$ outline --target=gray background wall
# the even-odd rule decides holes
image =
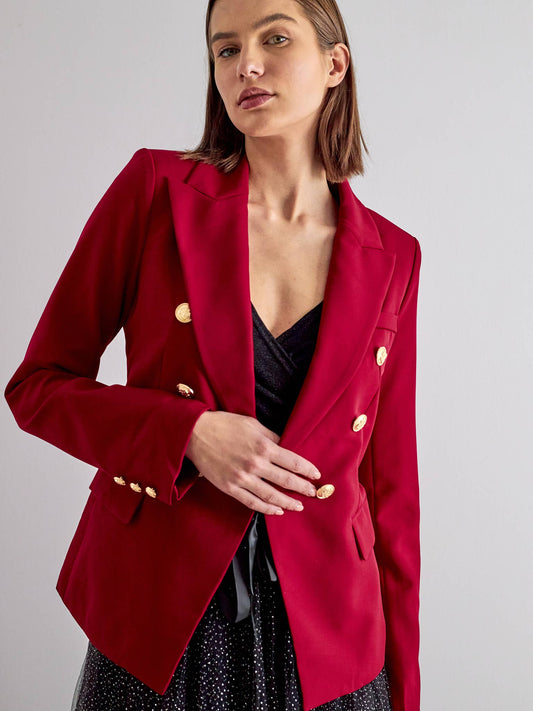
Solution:
[[[532,6],[528,0],[352,2],[340,2],[350,34],[365,135],[372,155],[365,177],[351,180],[355,193],[368,205],[418,237],[422,247],[419,312],[417,409],[422,516],[422,708],[428,711],[531,709],[532,571],[531,503],[532,365],[531,51]],[[2,0],[0,34],[2,168],[0,190],[2,205],[2,326],[1,381],[5,384],[19,363],[46,301],[94,205],[137,147],[182,148],[194,145],[202,133],[207,61],[203,45],[204,2],[47,2]],[[87,643],[55,591],[57,575],[84,504],[94,469],[18,429],[4,400],[1,404],[2,635],[1,668],[2,708],[21,710],[68,709]],[[123,340],[120,333],[104,355],[99,380],[125,382]]]

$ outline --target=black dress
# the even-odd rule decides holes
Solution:
[[[158,694],[128,672],[112,662],[89,642],[74,694],[70,711],[302,711],[302,699],[290,629],[269,543],[264,514],[255,512],[236,554],[189,642],[164,695]],[[256,393],[256,417],[265,426],[281,435],[307,372],[315,346],[322,308],[323,301],[275,339],[252,306]],[[317,707],[321,711],[391,711],[388,678],[384,667],[374,680],[360,689]]]

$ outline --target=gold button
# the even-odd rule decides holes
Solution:
[[[116,476],[113,478],[115,482],[116,483],[120,485],[126,485],[126,482],[122,476]]]
[[[386,358],[387,358],[387,351],[386,347],[382,346],[380,347],[379,347],[376,353],[376,361],[378,365],[379,366],[380,366],[384,363]]]
[[[194,397],[194,392],[193,388],[192,388],[186,384],[182,383],[178,383],[176,387],[177,390],[179,394],[183,397],[190,398]]]
[[[145,491],[150,497],[155,498],[157,497],[157,494],[156,490],[152,487],[147,486],[145,489]]]
[[[352,429],[356,432],[362,429],[365,425],[367,421],[367,417],[366,414],[360,414],[354,421],[352,425]]]
[[[201,473],[198,473],[199,478],[200,477],[202,477],[205,476]]]
[[[139,493],[142,492],[142,488],[138,483],[130,482],[130,488],[135,491]]]
[[[331,496],[335,490],[334,485],[330,484],[326,484],[317,489],[316,496],[317,498],[322,499],[327,498]]]
[[[188,302],[182,302],[176,307],[175,311],[175,315],[178,321],[185,323],[191,322],[191,314],[189,304]]]

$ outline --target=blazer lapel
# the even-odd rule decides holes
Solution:
[[[196,163],[185,180],[168,175],[168,183],[175,232],[195,336],[206,373],[221,409],[255,417],[255,390],[253,332],[249,276],[248,218],[248,187],[249,165],[244,155],[235,170],[227,176],[208,164]],[[378,230],[370,214],[353,193],[349,181],[338,183],[339,201],[338,227],[334,239],[316,347],[307,375],[280,440],[282,446],[294,446],[306,438],[334,403],[355,373],[369,344],[383,304],[393,272],[395,255],[384,250]]]

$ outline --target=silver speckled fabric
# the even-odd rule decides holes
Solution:
[[[254,626],[251,615],[236,623],[230,621],[221,610],[217,596],[213,597],[179,662],[166,693],[161,696],[98,651],[90,642],[70,711],[302,711],[302,699],[291,635],[278,582],[272,581],[264,569],[255,567],[252,601]],[[356,691],[315,708],[321,711],[390,711],[388,679],[384,668],[375,680]]]
[[[89,642],[72,701],[71,711],[302,711],[302,697],[291,633],[268,539],[264,515],[256,512],[239,548],[240,554],[232,562],[220,587],[215,593],[187,646],[165,694],[159,695],[128,672],[112,662]],[[256,367],[257,418],[273,431],[282,432],[310,362],[318,329],[321,310],[320,303],[277,338],[270,333],[252,305]],[[391,711],[387,670],[383,668],[376,678],[362,688],[316,707],[316,711]]]

